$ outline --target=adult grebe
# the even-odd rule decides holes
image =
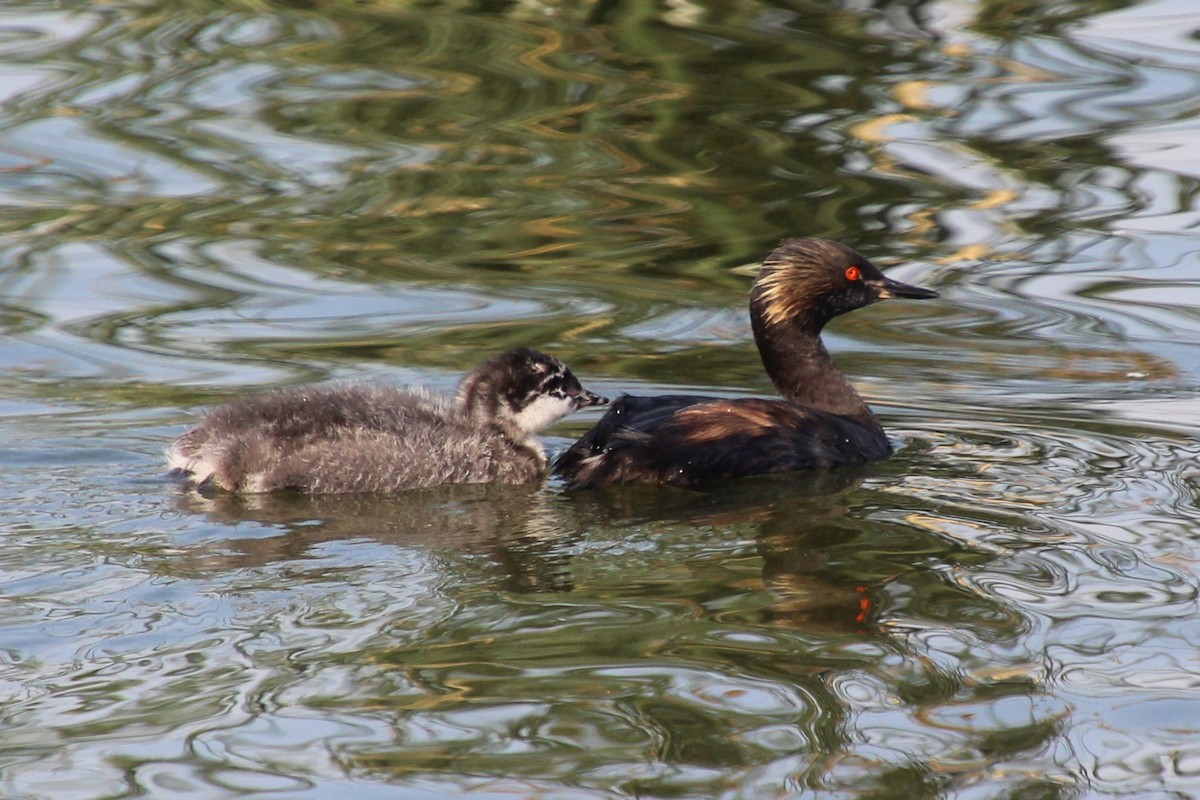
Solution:
[[[784,399],[726,399],[698,396],[620,397],[596,426],[555,459],[554,473],[564,476],[569,486],[583,488],[618,483],[655,483],[686,486],[717,478],[850,465],[890,456],[890,443],[868,406],[833,362],[819,337],[822,328],[834,317],[888,298],[934,299],[938,293],[887,278],[869,260],[845,245],[824,239],[802,238],[784,240],[765,260],[750,293],[750,315],[756,343],[766,371]]]

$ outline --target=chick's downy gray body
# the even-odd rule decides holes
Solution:
[[[422,390],[370,385],[328,385],[279,390],[215,408],[196,426],[179,437],[168,450],[168,465],[200,484],[236,492],[255,493],[289,489],[310,493],[390,492],[446,484],[487,483],[524,483],[538,479],[546,468],[546,456],[534,433],[579,408],[608,401],[583,389],[568,368],[556,358],[522,347],[487,361],[463,380],[453,401]]]

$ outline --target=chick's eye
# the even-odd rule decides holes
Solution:
[[[861,279],[861,270],[856,266],[851,266],[846,269],[845,274],[846,279],[850,281],[857,281]]]

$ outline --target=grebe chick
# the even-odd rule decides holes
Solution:
[[[367,385],[328,385],[282,389],[211,409],[198,425],[178,437],[167,451],[168,466],[199,486],[253,494],[287,489],[310,493],[388,492],[447,484],[532,482],[544,473],[546,454],[534,434],[577,409],[609,402],[586,390],[559,359],[528,348],[518,348],[489,359],[462,380],[453,401],[419,390]]]
[[[836,316],[888,298],[934,299],[938,293],[887,278],[867,259],[846,245],[824,239],[786,239],[766,258],[750,292],[749,310],[755,339],[764,367],[783,399],[726,399],[700,396],[620,397],[590,431],[559,456],[553,468],[570,486],[583,488],[620,483],[652,483],[689,486],[711,479],[844,466],[888,457],[892,446],[869,408],[832,360],[819,337],[824,325]]]

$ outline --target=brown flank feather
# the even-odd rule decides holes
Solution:
[[[756,436],[766,434],[779,424],[768,408],[747,403],[737,404],[716,402],[700,404],[680,411],[675,417],[685,432],[685,438],[690,444],[716,441],[738,434]]]

